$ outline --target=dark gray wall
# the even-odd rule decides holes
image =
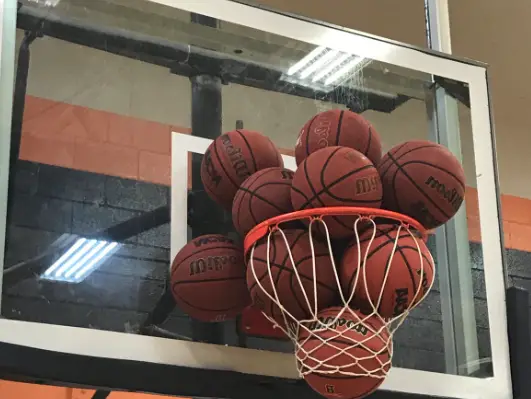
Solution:
[[[22,281],[10,287],[4,286],[2,302],[2,316],[15,319],[116,331],[134,332],[163,293],[169,260],[170,226],[167,224],[127,239],[116,253],[82,283],[72,284],[45,281],[36,277]],[[63,234],[91,234],[168,203],[169,199],[169,187],[50,166],[19,161],[18,165],[15,198],[8,234],[8,243],[6,251],[6,267],[32,258],[43,251]],[[442,330],[440,296],[437,280],[430,296],[413,312],[395,336],[395,349],[394,364],[403,367],[444,372],[444,346]],[[481,246],[471,243],[475,304],[481,357],[490,357],[490,351]],[[516,283],[531,290],[531,273],[529,266],[531,254],[510,250],[508,256],[510,270]],[[190,319],[176,308],[164,325],[167,329],[185,336],[191,336]],[[251,337],[246,344],[251,347],[285,351],[290,349],[290,345],[284,342]],[[234,346],[238,342],[235,323],[226,323],[226,342]]]

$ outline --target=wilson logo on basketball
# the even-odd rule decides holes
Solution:
[[[431,176],[426,180],[425,184],[429,187],[434,190],[444,198],[452,207],[456,211],[459,209],[463,200],[462,196],[458,194],[456,190],[452,188],[446,188],[444,184],[440,182],[432,176]]]
[[[395,290],[395,305],[393,311],[393,316],[397,316],[401,314],[407,309],[408,305],[408,289],[406,288],[400,288]]]
[[[320,117],[322,118],[317,118],[317,123],[315,129],[314,127],[313,132],[317,137],[317,144],[319,148],[323,148],[328,146],[329,144],[328,140],[332,123],[331,119],[324,117]]]
[[[236,256],[210,256],[205,258],[200,258],[191,262],[189,266],[190,268],[190,275],[202,274],[209,271],[221,271],[227,263],[234,264],[237,262]]]
[[[228,155],[233,168],[237,176],[243,179],[251,175],[247,164],[243,157],[241,148],[235,147],[232,142],[229,135],[221,135],[221,141]]]
[[[210,237],[202,237],[197,239],[193,241],[195,246],[198,247],[208,244],[213,243],[218,243],[216,242],[223,243],[228,243],[233,244],[234,242],[233,240],[227,237],[219,236],[212,236]]]
[[[212,182],[213,183],[217,186],[221,182],[222,178],[217,172],[214,167],[212,160],[211,151],[209,150],[208,149],[204,155],[204,163],[206,170],[206,171]]]
[[[437,218],[431,214],[427,207],[425,203],[420,201],[413,203],[410,207],[410,212],[414,217],[416,219],[424,226],[436,226],[442,224]]]
[[[315,321],[306,325],[307,328],[312,331],[324,328],[334,330],[338,327],[346,326],[347,329],[355,331],[363,335],[367,335],[368,331],[369,331],[367,327],[361,324],[361,322],[355,322],[352,320],[348,320],[344,318],[337,318],[330,316],[328,317],[318,317],[319,322]]]
[[[282,170],[281,173],[282,179],[288,180],[292,180],[294,176],[294,172],[286,170]]]
[[[355,195],[367,194],[368,193],[375,191],[379,188],[380,184],[379,178],[376,176],[372,177],[368,177],[356,179],[355,186]]]
[[[428,292],[430,288],[429,282],[428,281],[427,274],[426,270],[417,270],[416,273],[420,276],[418,277],[422,277],[421,287],[421,291],[418,295],[419,298],[415,299],[418,300],[425,296]],[[424,259],[423,261],[423,266],[426,267],[425,263],[427,263]]]

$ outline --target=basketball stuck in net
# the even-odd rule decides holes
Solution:
[[[302,210],[274,217],[261,223],[250,231],[245,238],[244,247],[247,264],[247,283],[262,300],[274,304],[275,314],[263,308],[263,314],[293,342],[298,372],[313,389],[325,397],[340,399],[363,398],[377,389],[383,382],[391,367],[393,348],[392,339],[394,333],[408,315],[428,294],[433,284],[435,272],[433,259],[426,245],[426,230],[415,220],[407,216],[386,210],[354,207],[328,207]],[[337,216],[353,220],[350,243],[345,247],[335,245],[326,222]],[[297,240],[292,239],[294,233],[288,228],[296,220],[307,226],[307,234],[298,233]],[[290,271],[285,274],[263,272],[279,268]]]

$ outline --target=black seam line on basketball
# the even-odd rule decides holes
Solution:
[[[432,272],[434,271],[434,267],[430,259],[423,253],[422,252],[422,256],[425,261],[430,265],[430,270],[431,268]],[[401,246],[402,250],[410,249],[417,253],[418,253],[418,248],[410,246]]]
[[[326,373],[326,374],[321,375],[316,372],[317,373],[312,373],[312,377],[313,376],[321,378],[328,380],[353,380],[357,379],[364,378],[364,376],[360,376],[342,375],[334,375]],[[351,360],[354,362],[354,359]]]
[[[234,245],[232,246],[219,246],[204,248],[200,248],[196,250],[181,260],[179,262],[177,266],[174,270],[175,271],[188,259],[192,256],[200,252],[204,253],[204,252],[212,250],[221,249],[231,249],[237,251],[240,249]]]
[[[318,197],[318,195],[310,179],[307,166],[307,162],[306,160],[303,164],[303,170],[306,181],[309,187],[311,192],[313,193],[313,197],[312,198]],[[311,200],[307,200],[307,202],[302,204],[299,208],[300,209],[304,209]],[[318,199],[322,206],[324,204]]]
[[[228,277],[212,279],[198,280],[185,280],[173,282],[173,286],[187,284],[206,283],[217,282],[226,281],[243,280],[246,278],[244,277],[241,276],[237,277]]]
[[[317,200],[322,206],[326,206],[323,202],[318,196],[327,192],[327,190],[354,174],[355,174],[369,167],[375,167],[372,165],[367,165],[363,167],[350,172],[335,180],[331,182],[328,186],[324,184],[324,172],[327,165],[337,152],[343,148],[339,147],[332,152],[327,159],[320,172],[320,182],[323,188],[322,190],[316,191],[312,184],[308,174],[305,161],[304,166],[304,170],[306,179],[309,186],[313,194],[314,195],[305,201],[299,208],[304,209],[311,204],[313,200]]]
[[[344,175],[332,182],[326,186],[321,190],[317,193],[312,186],[312,191],[315,194],[305,203],[304,203],[301,209],[305,209],[306,206],[310,205],[313,200],[318,198],[318,196],[324,193],[328,194],[328,190],[332,188],[336,185],[340,183],[344,180],[359,172],[370,168],[374,168],[374,165],[370,164],[371,165],[366,165],[362,167],[352,171]],[[358,200],[357,202],[365,203],[376,202],[379,200],[375,199],[373,200]],[[309,179],[307,176],[308,183],[310,183]],[[321,203],[322,205],[322,201],[318,201]],[[381,197],[380,200],[381,202]]]
[[[270,248],[271,252],[270,257],[270,262],[274,262],[276,258],[277,253],[276,244],[275,240],[271,240]],[[265,272],[263,275],[258,278],[258,280],[254,279],[255,281],[251,285],[249,288],[249,292],[252,292],[257,284],[262,281],[263,277],[269,273]],[[271,306],[271,313],[269,314],[273,314],[273,306]],[[253,259],[253,263],[257,258],[253,256],[252,261]],[[261,260],[261,261],[267,265],[267,261]],[[268,245],[266,244],[261,244],[264,245]],[[269,266],[266,267],[269,268]],[[272,302],[271,299],[270,302]]]
[[[385,163],[389,161],[390,166],[384,171],[382,169],[381,176],[384,176],[392,165],[394,164],[388,155],[393,155],[400,151],[404,146],[408,144],[408,142],[405,142],[392,149],[386,154],[387,158],[382,161],[379,166],[383,168]],[[385,154],[384,157],[385,159]]]
[[[239,184],[236,183],[230,176],[222,161],[220,156],[219,155],[217,147],[217,142],[218,141],[214,140],[214,148],[215,154],[221,167],[225,173],[226,176],[231,183],[237,188],[239,188]]]
[[[291,274],[296,274],[293,270],[286,267],[273,262],[269,262],[270,266],[274,266],[278,268],[282,272],[287,272]],[[321,288],[325,288],[333,292],[336,292],[336,287],[330,287],[324,283],[317,281],[317,283]],[[313,282],[313,277],[308,276],[302,272],[298,272],[300,277]],[[302,262],[312,258],[312,256],[310,255],[300,259],[297,263],[297,266]],[[322,255],[315,255],[315,258],[330,257],[327,253]],[[267,263],[264,259],[256,258],[252,259],[258,260],[262,262]],[[266,276],[270,276],[266,272],[265,275],[261,276],[259,280],[260,281]]]
[[[299,236],[296,236],[292,243],[288,243],[290,250],[283,259],[282,264],[284,267],[286,262],[290,257],[289,254],[294,252],[292,252],[295,246],[301,238],[302,237],[306,234],[306,231],[302,230],[301,230],[298,235]]]
[[[385,234],[389,233],[389,232],[397,230],[399,228],[396,225],[388,228],[389,229],[382,229],[380,225],[379,227],[377,224],[376,229],[376,233],[374,239],[376,239]],[[367,238],[360,238],[360,244],[366,243],[367,242],[371,240],[372,236],[372,234],[368,234]],[[410,237],[410,234],[404,229],[402,229],[399,238]],[[357,244],[356,240],[352,240],[349,244],[345,250],[352,247],[357,245]],[[362,237],[365,235],[363,233]]]
[[[210,189],[207,184],[203,184],[203,187],[207,193],[208,194],[212,197],[214,197],[215,201],[216,202],[221,203],[225,202],[221,200],[219,196]]]
[[[315,120],[319,114],[316,114],[311,120],[309,124],[308,125],[306,132],[306,141],[305,145],[306,151],[306,157],[310,154],[309,147],[309,141],[311,128]]]
[[[402,246],[397,243],[395,254],[397,250],[398,251],[404,262],[409,271],[409,273],[413,287],[413,292],[416,292],[417,290],[415,279],[415,274],[412,269],[403,251]],[[397,237],[393,237],[391,234],[387,233],[382,233],[383,236],[387,237],[389,243],[393,245]],[[392,251],[389,255],[393,255]],[[389,261],[388,260],[387,265],[389,265]],[[385,272],[387,273],[387,266]]]
[[[274,284],[278,285],[278,282],[282,273],[283,269],[285,269],[285,263],[289,255],[289,251],[281,263],[277,263],[276,258],[276,245],[275,240],[271,240],[271,243],[274,250],[274,256],[270,256],[269,263],[268,265],[267,259],[262,259],[257,257],[253,257],[253,261],[256,260],[260,261],[266,264],[268,268],[272,265],[274,265],[280,269],[281,269],[275,279]],[[259,283],[257,282],[261,282],[264,277],[269,275],[266,270],[263,275],[258,278],[258,280],[253,283],[249,289],[250,290],[254,289],[254,287]],[[297,237],[295,237],[294,241],[293,246],[297,243],[301,236],[305,235],[305,231],[301,231]],[[290,244],[290,253],[293,248]]]
[[[250,201],[254,198],[256,198],[264,202],[273,207],[278,211],[284,213],[289,212],[285,209],[283,209],[278,206],[274,203],[270,201],[262,196],[258,194],[256,194],[256,191],[252,191],[245,188],[240,188],[240,190],[245,192],[249,194],[250,196],[249,201],[250,205],[252,203]],[[261,186],[255,189],[261,188],[268,185],[282,185],[291,186],[290,184],[286,183],[269,183]],[[251,205],[250,208],[251,210]]]
[[[248,141],[241,131],[240,130],[236,130],[236,131],[241,137],[245,143],[250,153],[254,168],[255,173],[258,169],[254,155],[253,151]]]
[[[350,348],[355,348],[364,347],[361,344],[353,339],[351,340],[347,340],[338,338],[334,338],[327,341],[330,343],[335,344],[341,344],[346,345]],[[321,338],[325,339],[332,338],[332,336],[328,337],[329,336],[321,336],[320,338],[309,338],[309,339],[305,341],[305,343],[313,341],[321,341]],[[343,330],[340,332],[347,332],[350,330]],[[364,322],[363,322],[360,324],[368,324]],[[378,327],[374,330],[378,331]],[[374,325],[370,327],[374,328]],[[383,353],[387,351],[384,351],[380,353]]]
[[[387,274],[391,265],[393,258],[394,260],[395,253],[391,252],[389,252],[385,265],[384,272],[383,276],[382,274],[382,279],[381,283],[382,287],[380,290],[381,293],[382,289],[386,290],[385,289],[384,284],[385,277]],[[377,309],[378,313],[382,314],[382,306],[384,303],[383,299],[379,304]],[[388,244],[395,244],[390,241],[388,241]]]
[[[253,223],[254,226],[258,225],[260,222],[256,216],[255,216],[252,205],[253,194],[250,191],[249,194],[248,205],[249,215],[251,216]]]
[[[415,298],[418,289],[415,277],[416,274],[412,268],[409,261],[405,255],[401,247],[399,251],[399,252],[409,272],[410,277],[412,285],[413,285],[413,291],[412,289],[413,298]],[[419,278],[419,285],[422,285],[422,280],[421,282]]]
[[[339,146],[340,135],[341,131],[342,123],[344,114],[344,110],[342,110],[341,109],[336,132],[336,141],[335,145],[338,146]]]
[[[244,193],[240,195],[241,199],[238,207],[237,214],[237,221],[234,221],[235,227],[237,223],[237,230],[241,229],[240,221],[241,209],[243,205],[246,195],[247,190],[243,190],[242,186],[241,185],[237,193],[238,195],[242,190],[243,192]],[[249,180],[246,184],[250,187],[255,183],[257,179],[263,175],[267,174],[267,172],[264,173],[263,171],[258,171],[248,178]],[[255,221],[255,225],[257,224]],[[253,217],[253,215],[250,216]]]
[[[408,150],[396,157],[395,156],[402,148],[408,144],[408,142],[406,142],[402,144],[392,152],[390,150],[387,154],[389,162],[390,160],[390,164],[386,171],[381,172],[381,176],[384,176],[392,165],[394,164],[393,159],[397,161],[399,160],[406,155],[421,149],[437,147],[439,146],[436,144],[428,144]]]
[[[293,270],[286,267],[280,264],[273,262],[270,259],[269,266],[273,266],[278,268],[279,272],[277,276],[285,272],[292,274],[296,274]],[[335,293],[336,291],[336,287],[331,287],[317,280],[317,284],[321,287],[329,290]],[[301,272],[298,273],[300,277],[313,282],[314,279]],[[258,278],[258,282],[261,282],[265,277],[269,276],[269,273],[265,272],[263,275]],[[297,265],[304,261],[312,258],[311,255],[300,259]],[[253,261],[258,261],[267,264],[267,262],[265,259],[257,258],[253,258]],[[315,258],[324,257],[329,257],[329,254],[324,254],[320,255],[315,255]],[[258,283],[256,281],[251,285],[250,290]],[[278,283],[278,281],[275,282]]]
[[[399,170],[404,174],[413,186],[415,186],[420,193],[436,208],[438,209],[440,213],[444,215],[446,218],[450,219],[451,217],[445,212],[433,201],[429,195],[425,193],[422,189],[407,173],[395,159],[391,156],[391,158]]]
[[[394,155],[404,147],[408,143],[407,141],[403,143],[394,148],[390,148],[392,149],[388,151],[386,155],[390,155],[388,154]],[[390,164],[393,165],[393,163],[389,157],[388,157],[378,166],[383,166],[388,160]],[[384,171],[382,171],[382,175],[386,174],[384,173],[390,168],[386,168],[388,169]]]
[[[315,373],[315,377],[326,379],[337,379],[335,380],[349,379],[366,378],[363,376],[337,375],[327,374],[323,374]],[[339,343],[351,347],[354,341],[346,342],[342,340],[334,339],[328,342],[331,344]],[[305,344],[309,343],[314,342],[322,343],[321,339],[315,338],[310,338],[304,342]],[[378,355],[389,355],[389,350],[383,350],[380,352],[378,352]],[[366,347],[369,345],[357,345],[352,347],[355,348],[362,347]],[[309,357],[312,357],[311,353],[314,351],[310,351]],[[330,345],[328,345],[330,348],[335,349]],[[346,349],[345,347],[341,349]]]
[[[310,305],[309,309],[305,303],[301,303],[304,297],[303,293],[303,298],[299,298],[299,297],[296,293],[293,279],[294,273],[290,273],[289,278],[289,285],[292,296],[294,298],[297,305],[304,315],[308,314],[309,310],[311,314],[310,308],[311,310],[312,308],[312,301],[311,294],[308,298],[308,301]],[[302,286],[301,288],[301,292],[305,291]],[[312,278],[312,282],[313,284],[313,280]]]
[[[438,147],[438,144],[434,143],[429,143],[431,144],[426,144],[421,146],[410,149],[401,154],[394,159],[399,160],[406,155],[421,149],[436,147]],[[399,151],[396,151],[391,154],[394,158],[394,155]],[[407,144],[408,144],[408,142],[404,143]]]
[[[401,233],[399,237],[400,238],[405,238],[410,237],[409,233]],[[364,239],[360,240],[360,244],[364,244],[370,241],[370,238],[366,238],[368,239]],[[353,244],[348,247],[350,248],[357,245],[357,244],[355,241]],[[375,236],[375,240],[381,236],[382,234]]]
[[[233,223],[236,228],[237,231],[241,231],[240,220],[241,209],[245,195],[245,192],[241,193],[239,189],[234,200],[235,202],[239,200],[239,202],[237,206],[236,215],[233,215]],[[233,207],[234,209],[234,205],[233,203]]]
[[[437,169],[446,173],[455,179],[463,189],[465,189],[465,185],[456,175],[445,169],[439,166],[433,164],[429,162],[416,160],[414,161],[410,161],[402,164],[402,167],[405,167],[406,165],[413,164],[419,164],[429,166],[435,169]]]
[[[294,191],[300,195],[307,201],[308,201],[308,196],[307,198],[306,194],[296,187],[292,185],[291,190]]]
[[[260,177],[267,175],[271,173],[275,173],[278,172],[277,168],[271,167],[273,168],[268,168],[260,170],[254,173],[252,176],[254,179],[249,178],[250,182],[246,184],[249,188],[250,190],[252,187]],[[284,169],[286,168],[281,168]]]
[[[290,250],[286,255],[282,261],[277,267],[283,268],[285,267],[285,263],[289,257],[289,254],[298,241],[306,232],[301,230],[298,236],[295,237],[293,243],[289,243],[289,239],[288,242]],[[272,246],[274,246],[275,250],[274,257],[270,256],[269,263],[272,264],[277,265],[276,260],[276,246],[275,241],[273,238],[271,241]],[[254,289],[254,287],[259,281],[260,283],[265,276],[270,274],[264,273],[259,279],[252,284],[249,290]],[[281,273],[278,273],[274,282],[274,284],[278,284],[280,277]],[[256,259],[261,261],[267,264],[267,260],[264,260],[253,256],[253,261]],[[279,236],[282,240],[283,242],[283,237]]]
[[[408,150],[402,154],[401,154],[393,159],[399,160],[404,156],[411,153],[412,152],[422,149],[434,147],[438,147],[438,145],[437,144],[431,143],[432,144],[428,144]],[[395,157],[393,156],[398,153],[404,146],[405,146],[410,142],[405,142],[400,145],[396,150],[392,151],[392,150],[387,153],[388,157],[392,166],[393,163],[391,157]],[[382,172],[382,177],[386,173],[389,168],[386,171]]]
[[[367,157],[369,153],[372,140],[372,126],[369,125],[368,132],[368,136],[367,145],[366,149],[364,153]]]
[[[194,309],[201,310],[199,311],[214,312],[220,312],[233,310],[239,307],[237,303],[233,306],[226,308],[206,308],[200,307],[191,303],[180,296],[172,287],[172,291],[174,295],[187,305]]]
[[[391,194],[393,198],[394,202],[393,205],[395,205],[390,207],[397,211],[396,212],[400,213],[404,213],[402,210],[401,205],[398,198],[398,192],[399,192],[396,188],[396,182],[398,174],[400,170],[397,166],[391,178]],[[396,166],[391,155],[389,155],[391,166]],[[386,204],[389,205],[391,204]]]

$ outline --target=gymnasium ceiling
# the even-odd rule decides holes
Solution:
[[[528,135],[531,124],[531,113],[528,109],[528,104],[531,99],[531,86],[527,83],[527,69],[531,63],[531,51],[529,45],[531,37],[531,25],[528,20],[531,15],[531,2],[523,0],[488,1],[482,0],[449,0],[453,54],[489,63],[490,85],[495,114],[496,131],[498,136],[508,134]],[[426,46],[424,16],[424,0],[329,0],[325,1],[309,0],[251,0],[251,2],[302,15],[419,46]]]

